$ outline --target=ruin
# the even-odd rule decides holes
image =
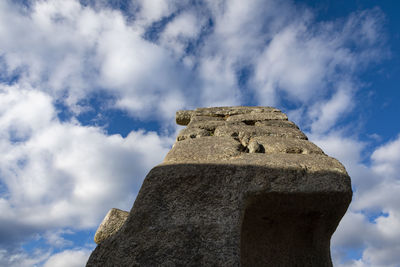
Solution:
[[[177,111],[176,122],[181,125],[188,125],[177,136],[176,142],[161,164],[153,168],[146,177],[128,217],[124,216],[121,223],[106,223],[114,217],[109,214],[102,226],[112,225],[111,230],[101,229],[101,240],[89,258],[87,266],[316,266],[332,266],[330,251],[330,239],[350,203],[352,195],[350,178],[345,169],[337,160],[328,156],[318,147],[309,141],[304,133],[279,110],[271,107],[221,107],[217,108],[200,108],[189,111]]]

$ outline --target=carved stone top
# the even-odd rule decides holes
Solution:
[[[184,110],[176,112],[176,123],[188,126],[180,131],[173,147],[164,160],[163,164],[193,163],[212,163],[258,165],[257,166],[306,169],[310,171],[329,170],[347,174],[343,166],[336,160],[327,156],[321,149],[308,140],[307,136],[300,130],[296,124],[288,120],[287,116],[278,109],[270,107],[240,107],[224,107],[200,108],[193,110]]]

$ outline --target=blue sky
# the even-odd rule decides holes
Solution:
[[[161,162],[173,143],[179,127],[174,122],[175,110],[209,106],[248,105],[274,106],[285,112],[323,150],[343,163],[352,178],[354,192],[353,201],[332,239],[332,256],[335,266],[345,267],[378,266],[400,266],[400,126],[399,122],[400,42],[400,4],[395,1],[326,1],[298,0],[206,1],[117,0],[111,1],[73,0],[23,1],[0,1],[0,266],[83,266],[94,246],[93,234],[110,207],[130,210],[145,175],[152,167]]]

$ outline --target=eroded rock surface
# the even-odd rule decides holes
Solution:
[[[189,111],[178,111],[176,118],[178,124],[188,126],[179,133],[176,142],[162,164],[155,167],[148,174],[126,221],[120,230],[100,243],[90,257],[87,266],[320,266],[332,266],[330,255],[330,239],[351,200],[352,193],[350,179],[344,167],[336,160],[326,155],[320,148],[308,141],[304,133],[279,110],[271,107],[223,107],[219,108],[201,108]]]
[[[113,235],[120,229],[128,217],[129,213],[120,209],[112,208],[107,214],[98,228],[95,234],[94,240],[96,244],[100,243],[104,240]]]

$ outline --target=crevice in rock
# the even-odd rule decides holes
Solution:
[[[239,142],[238,150],[241,152],[248,153],[248,148],[244,146]],[[235,140],[239,141],[236,139],[235,139]]]
[[[243,123],[245,123],[247,125],[254,126],[256,122],[255,120],[244,120]]]
[[[244,142],[241,141],[239,137],[235,137],[234,139],[239,142],[239,146],[238,150],[241,152],[248,153],[265,153],[265,149],[263,145],[258,143],[257,141],[251,141],[246,144],[248,145],[244,145]]]
[[[286,153],[291,154],[301,154],[303,153],[303,149],[298,147],[291,147],[286,149]]]

